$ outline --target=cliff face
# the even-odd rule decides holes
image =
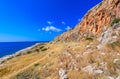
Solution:
[[[67,42],[72,41],[78,41],[83,40],[87,37],[98,37],[103,32],[110,27],[110,25],[111,21],[115,19],[116,18],[120,18],[120,0],[103,0],[103,1],[93,8],[87,12],[87,13],[83,18],[81,22],[73,29],[63,34],[62,34],[56,38],[55,37],[55,41],[62,41],[60,42],[69,41]]]

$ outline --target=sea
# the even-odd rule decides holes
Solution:
[[[35,42],[37,41],[34,42],[0,42],[0,58],[7,55],[10,55],[18,51],[31,46],[37,43],[44,43],[40,41]]]

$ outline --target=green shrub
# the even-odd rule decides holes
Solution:
[[[48,49],[46,48],[42,49],[40,50],[42,51],[46,51]]]
[[[45,46],[40,46],[40,49],[43,49],[44,47]]]
[[[117,48],[115,47],[120,47],[120,41],[116,41],[114,42],[107,45],[107,46],[113,49],[114,50]]]
[[[120,18],[115,18],[111,23],[110,25],[111,27],[116,23],[120,22]]]
[[[23,55],[20,53],[15,56],[17,57]]]
[[[93,38],[91,37],[86,37],[86,40],[91,40],[92,42]]]
[[[40,63],[38,63],[34,64],[35,67],[40,65],[38,64]]]
[[[117,41],[112,43],[114,44],[119,47],[120,47],[120,41]]]
[[[29,54],[33,52],[32,51],[29,51],[25,54]]]
[[[39,52],[40,50],[39,49],[35,49],[35,52]]]

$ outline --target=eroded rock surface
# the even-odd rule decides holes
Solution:
[[[103,44],[112,43],[118,41],[116,40],[120,40],[120,22],[115,24],[113,24],[115,25],[109,28],[104,32],[102,33],[98,40]]]
[[[120,0],[103,0],[103,1],[93,8],[87,12],[87,13],[83,18],[82,20],[74,29],[70,30],[69,31],[62,34],[55,39],[56,42],[60,41],[61,42],[78,41],[83,40],[87,37],[100,37],[98,36],[102,34],[101,33],[107,30],[110,26],[111,21],[115,19],[116,18],[120,18]]]

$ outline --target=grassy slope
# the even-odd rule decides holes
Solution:
[[[59,68],[64,68],[67,70],[67,74],[69,78],[70,79],[98,79],[105,76],[111,75],[118,76],[120,72],[117,72],[117,69],[120,69],[119,66],[120,62],[118,61],[117,63],[113,63],[114,59],[120,59],[120,55],[119,46],[114,44],[112,46],[112,44],[109,45],[100,50],[97,50],[96,47],[99,44],[95,41],[88,41],[90,40],[82,42],[77,43],[73,42],[65,43],[49,43],[45,45],[44,46],[49,49],[45,50],[47,51],[39,52],[35,52],[21,56],[14,58],[4,63],[3,66],[0,66],[0,79],[27,79],[25,78],[32,79],[57,79],[59,78],[58,74]],[[87,66],[92,64],[96,64],[96,69],[103,69],[104,71],[104,73],[100,74],[92,74],[88,72],[83,71],[82,69]],[[100,64],[104,62],[107,63],[105,67],[102,67]],[[71,64],[71,62],[73,62],[76,64]],[[107,67],[107,69],[106,70],[103,68]],[[113,46],[114,45],[115,48],[112,48]]]

